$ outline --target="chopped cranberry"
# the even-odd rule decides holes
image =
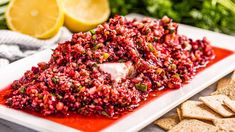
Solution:
[[[130,111],[139,106],[141,100],[145,100],[153,91],[164,89],[177,89],[190,80],[195,74],[198,68],[204,66],[214,58],[214,52],[208,40],[205,38],[195,41],[177,33],[178,25],[169,18],[165,16],[160,20],[155,20],[150,18],[146,18],[140,21],[135,20],[126,20],[126,18],[120,16],[116,16],[107,23],[100,25],[95,29],[88,32],[82,32],[74,34],[71,40],[59,44],[53,52],[49,62],[40,62],[37,67],[32,67],[31,70],[26,71],[22,78],[13,82],[12,87],[12,91],[7,97],[6,103],[11,107],[19,109],[27,109],[41,113],[44,115],[62,114],[67,115],[71,112],[86,115],[100,115],[111,118],[115,118],[119,115],[126,111]],[[130,68],[125,76],[121,75],[120,69],[113,70],[121,79],[113,79],[110,73],[106,72],[100,66],[104,63],[121,63]]]

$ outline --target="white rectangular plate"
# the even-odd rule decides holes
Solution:
[[[110,126],[102,131],[110,131],[114,132],[125,131],[135,131],[139,130],[161,116],[181,103],[192,96],[204,89],[208,86],[235,69],[235,54],[234,54],[220,61],[199,73],[195,77],[191,82],[180,89],[169,92],[154,100],[138,110],[129,114],[128,116]],[[38,117],[16,110],[0,105],[0,118],[2,118],[36,130],[41,131],[78,131],[74,129],[48,120],[46,120]],[[0,69],[0,89],[4,88],[10,84],[15,80],[20,78],[24,72],[34,66],[39,62],[44,61],[48,61],[52,52],[48,49],[28,57],[15,62],[4,68]],[[235,51],[235,38],[230,36],[217,33],[197,28],[184,25],[180,25],[179,30],[180,34],[183,34],[194,39],[202,39],[205,35],[212,43],[212,45],[226,49]],[[141,16],[134,14],[127,16],[130,17],[141,17]]]

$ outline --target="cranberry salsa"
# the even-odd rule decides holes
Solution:
[[[186,36],[179,35],[177,31],[178,25],[169,18],[164,16],[161,20],[146,18],[140,21],[136,20],[128,20],[124,17],[116,16],[107,23],[100,25],[95,29],[88,32],[82,32],[74,34],[71,40],[60,44],[54,49],[49,62],[40,62],[37,67],[32,67],[31,70],[26,71],[21,79],[14,81],[11,86],[12,92],[6,96],[6,104],[11,107],[18,109],[25,109],[38,112],[44,115],[67,115],[74,113],[85,115],[101,115],[109,117],[118,117],[123,111],[130,111],[137,107],[141,101],[145,100],[149,96],[151,92],[164,89],[177,89],[190,80],[196,73],[198,68],[203,67],[211,60],[215,57],[214,52],[209,42],[206,38],[194,41]]]

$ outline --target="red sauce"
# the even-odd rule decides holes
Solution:
[[[87,117],[75,114],[67,116],[68,117],[50,116],[43,116],[40,114],[35,112],[27,111],[24,110],[24,112],[26,112],[42,118],[47,119],[54,122],[67,126],[83,131],[98,131],[103,129],[109,126],[114,124],[114,123],[119,121],[130,114],[131,112],[127,112],[125,113],[117,119],[111,119],[103,117]],[[221,48],[213,47],[213,51],[214,50],[216,55],[215,59],[208,64],[205,68],[200,68],[199,71],[201,71],[210,66],[227,57],[235,53],[235,52]],[[143,101],[140,103],[140,107],[137,108],[133,111],[134,113],[136,111],[147,104],[156,99],[162,95],[172,90],[162,90],[153,93],[150,95],[157,95],[155,96],[149,96],[147,100]],[[0,91],[0,104],[4,104],[5,102],[4,96],[11,92],[11,88],[9,87],[6,88]]]

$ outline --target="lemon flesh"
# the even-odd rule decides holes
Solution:
[[[16,31],[38,38],[45,38],[43,39],[49,38],[55,35],[63,24],[64,20],[64,15],[59,3],[57,0],[11,0],[8,9],[7,7],[6,16],[7,24],[10,29]]]
[[[95,27],[99,24],[102,23],[107,20],[110,14],[110,12],[108,0],[62,0],[62,5],[65,15],[65,24],[71,31],[76,32],[83,31],[87,31]]]

